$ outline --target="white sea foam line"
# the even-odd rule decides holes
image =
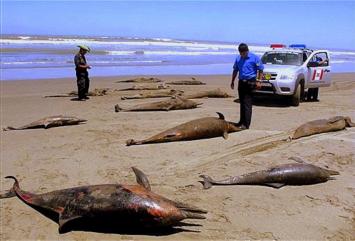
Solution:
[[[344,51],[330,51],[330,54],[333,55],[354,55],[355,57],[355,52],[352,52],[348,51],[350,52]]]
[[[233,44],[204,43],[192,42],[188,42],[178,41],[166,39],[155,39],[158,41],[150,41],[146,40],[140,41],[98,41],[94,39],[70,39],[54,38],[47,40],[30,39],[26,36],[24,36],[20,39],[0,39],[0,43],[5,44],[77,44],[82,43],[80,44],[105,45],[119,45],[142,46],[157,46],[178,47],[195,48],[230,49],[237,51],[237,45]],[[271,49],[267,46],[253,46],[249,46],[251,51],[256,51],[265,52]],[[355,52],[349,51],[329,51],[333,55],[348,55],[355,56]],[[134,40],[139,40],[139,38],[131,38]]]
[[[355,63],[355,61],[340,60],[339,60],[331,60],[331,63]]]
[[[236,54],[233,52],[212,52],[194,51],[188,51],[190,52],[183,51],[146,51],[138,52],[138,53],[135,51],[130,52],[128,51],[108,51],[106,52],[110,55],[124,55],[135,54],[154,55],[232,55]]]
[[[161,63],[164,61],[158,60],[134,60],[130,61],[90,61],[91,64],[97,64],[122,63]],[[47,62],[39,61],[38,62],[34,61],[28,62],[30,61],[25,61],[23,62],[0,62],[3,65],[15,65],[34,64],[46,64],[50,63],[61,64],[68,64],[68,62],[60,62],[46,61]]]
[[[74,44],[101,45],[118,45],[141,46],[155,46],[178,47],[196,47],[201,48],[224,49],[232,49],[237,51],[237,46],[233,44],[215,44],[211,43],[207,44],[208,43],[188,42],[182,42],[154,41],[106,41],[108,42],[88,39],[67,39],[45,40],[35,40],[31,39],[27,40],[17,39],[0,39],[0,43],[5,44]],[[261,46],[249,46],[251,51],[262,51],[264,52],[270,49],[269,47]]]

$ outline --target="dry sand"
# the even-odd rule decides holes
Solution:
[[[15,81],[1,82],[1,127],[23,125],[46,116],[64,114],[88,119],[87,124],[47,129],[0,132],[1,142],[1,191],[10,188],[14,182],[2,178],[8,175],[17,176],[24,190],[39,193],[82,185],[109,183],[136,183],[130,167],[137,166],[148,175],[154,191],[171,199],[183,201],[208,210],[207,219],[194,222],[203,225],[199,227],[186,227],[187,231],[161,235],[143,235],[74,231],[63,234],[58,234],[58,224],[49,219],[16,198],[0,200],[1,208],[1,240],[201,240],[250,239],[313,240],[350,240],[355,238],[355,167],[354,158],[355,128],[349,128],[342,131],[317,135],[277,145],[277,141],[284,137],[286,132],[307,121],[339,115],[348,115],[355,121],[355,74],[335,74],[332,87],[320,89],[320,102],[306,102],[297,107],[283,106],[279,100],[260,99],[254,107],[251,130],[230,134],[226,141],[222,138],[126,147],[125,142],[129,138],[142,139],[189,120],[209,116],[216,116],[215,111],[223,112],[227,120],[238,121],[239,104],[234,102],[234,98],[220,99],[202,99],[203,105],[198,109],[163,112],[114,112],[114,104],[125,106],[157,100],[120,100],[120,96],[135,92],[115,92],[107,96],[93,97],[87,102],[70,101],[70,98],[42,98],[42,96],[69,92],[76,89],[75,79],[67,79],[32,81]],[[215,187],[203,191],[199,176],[202,172],[218,179],[266,168],[276,164],[293,162],[287,158],[297,156],[322,167],[326,166],[341,173],[336,179],[318,185],[300,186],[287,186],[279,189],[257,186],[233,186]],[[206,82],[206,86],[192,86],[172,87],[192,91],[220,87],[235,96],[235,92],[229,89],[230,76],[194,76],[198,80]],[[126,88],[132,84],[113,82],[128,78],[120,77],[92,78],[91,88]],[[188,79],[192,76],[158,76],[166,81]]]

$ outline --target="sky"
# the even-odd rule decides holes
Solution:
[[[142,1],[66,0],[1,0],[1,34],[54,35],[116,36],[129,37],[166,38],[189,40],[196,40],[242,42],[258,44],[281,43],[287,44],[296,43],[304,43],[311,47],[355,50],[355,1],[252,1],[173,1],[169,0],[151,1]]]

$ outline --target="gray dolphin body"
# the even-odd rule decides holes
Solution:
[[[183,91],[179,90],[169,89],[171,90],[160,90],[156,91],[144,92],[134,95],[128,96],[122,96],[121,98],[122,100],[131,99],[135,99],[154,98],[171,97],[179,95],[182,95]]]
[[[202,183],[205,189],[211,188],[213,184],[214,185],[262,185],[277,188],[287,185],[303,185],[320,183],[325,182],[331,179],[331,175],[339,175],[339,172],[326,169],[311,164],[301,163],[293,163],[289,164],[280,165],[264,170],[250,173],[239,176],[232,177],[222,180],[217,181],[206,175],[199,175],[203,179]]]
[[[17,128],[9,126],[5,128],[3,128],[3,131],[14,130],[35,129],[39,128],[43,128],[47,129],[48,128],[61,126],[70,125],[75,125],[83,123],[87,121],[88,120],[78,118],[76,117],[59,115],[58,116],[54,116],[46,117],[42,119],[35,121],[27,125],[22,126]]]
[[[97,88],[92,91],[89,91],[88,96],[103,96],[108,94],[109,90],[108,88]],[[44,96],[44,98],[55,97],[73,97],[78,96],[78,92],[76,91],[72,91],[66,94],[64,94],[50,95]]]
[[[196,80],[183,80],[179,81],[175,81],[169,82],[166,84],[177,85],[206,85],[206,83]]]
[[[131,87],[123,89],[119,89],[118,91],[122,91],[137,90],[154,90],[167,89],[168,87],[162,84],[157,85],[153,85],[149,84],[145,85],[141,84],[143,85],[134,85]]]
[[[154,83],[161,82],[163,81],[157,78],[153,78],[155,77],[149,78],[142,77],[140,78],[126,80],[116,81],[116,83]]]
[[[90,219],[99,218],[104,221],[107,217],[125,225],[129,225],[137,228],[142,227],[149,227],[173,226],[179,224],[182,219],[205,219],[203,214],[208,213],[201,209],[179,202],[173,201],[152,192],[148,179],[143,172],[136,168],[132,167],[135,174],[138,185],[110,184],[94,185],[77,187],[54,191],[42,194],[36,194],[24,191],[20,189],[19,184],[16,178],[12,176],[5,177],[15,179],[13,187],[8,193],[8,195],[1,195],[0,199],[16,196],[26,203],[35,208],[38,207],[49,211],[58,214],[59,232],[62,232],[64,227],[72,221],[85,218]]]
[[[167,130],[144,140],[135,140],[131,139],[127,140],[126,145],[128,146],[133,145],[137,145],[153,143],[158,143],[178,141],[195,140],[197,139],[210,138],[222,136],[226,139],[228,137],[228,133],[234,132],[242,130],[233,123],[225,120],[223,114],[217,112],[220,118],[212,117],[207,117],[194,120],[190,121]]]
[[[215,90],[202,91],[195,93],[191,94],[187,94],[182,97],[184,97],[188,99],[203,98],[226,98],[231,97],[228,93],[224,92],[219,89],[213,89]]]
[[[128,108],[122,108],[118,105],[115,105],[115,112],[126,111],[124,112],[133,111],[165,111],[174,110],[189,109],[196,108],[197,106],[202,104],[203,103],[198,103],[194,101],[186,99],[177,96],[168,100],[153,102],[151,103],[141,104]]]
[[[323,119],[311,121],[306,123],[302,125],[296,129],[291,137],[291,139],[296,139],[312,135],[317,134],[335,131],[341,130],[346,128],[347,127],[355,127],[355,125],[351,120],[349,117],[340,116],[336,116],[328,119]]]

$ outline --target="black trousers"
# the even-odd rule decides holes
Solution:
[[[256,79],[252,79],[245,82],[241,80],[239,80],[238,85],[238,92],[240,103],[240,119],[239,123],[243,125],[248,129],[251,123],[252,113],[252,108],[253,90],[255,89],[256,83]]]
[[[78,72],[78,71],[76,72],[77,80],[78,94],[78,98],[81,99],[85,98],[87,95],[88,94],[90,81],[88,76],[88,72]]]

